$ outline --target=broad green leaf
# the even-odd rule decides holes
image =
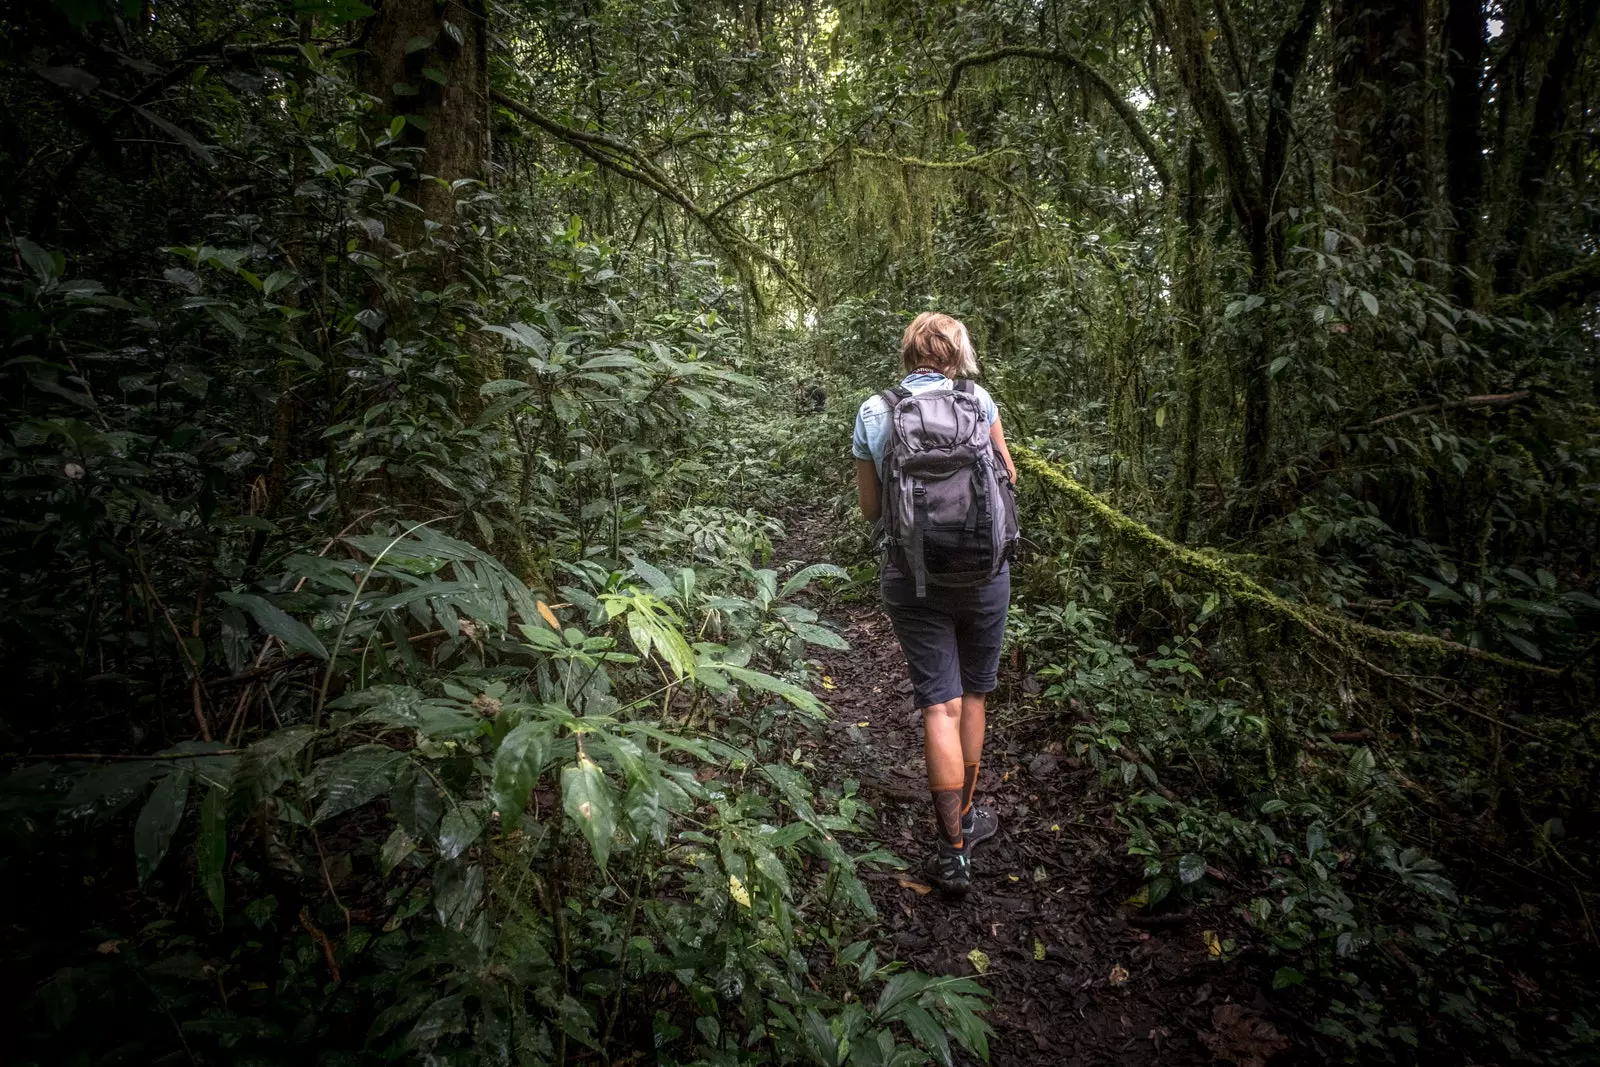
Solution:
[[[1180,879],[1184,884],[1191,884],[1198,881],[1206,875],[1206,864],[1203,857],[1192,853],[1181,856],[1178,862],[1178,871]]]
[[[471,805],[457,803],[444,816],[439,828],[439,855],[446,860],[454,860],[475,842],[482,833],[483,823],[475,809]]]
[[[385,841],[380,851],[380,865],[383,875],[387,877],[410,855],[417,849],[416,841],[402,827],[397,825]]]
[[[736,681],[755,689],[771,693],[780,697],[799,709],[816,716],[822,715],[822,705],[814,695],[803,688],[757,671],[720,664],[718,669]]]
[[[184,812],[190,787],[191,775],[188,767],[178,766],[159,781],[141,811],[134,828],[134,845],[137,880],[142,885],[164,858]]]
[[[795,634],[802,638],[806,643],[839,650],[848,650],[850,646],[843,637],[821,626],[809,623],[792,622],[788,624]]]
[[[919,1005],[911,1004],[901,1013],[900,1018],[916,1041],[935,1058],[937,1062],[945,1067],[951,1067],[953,1059],[944,1027],[938,1023],[928,1011]]]
[[[313,823],[322,822],[367,803],[384,793],[394,782],[396,773],[407,759],[405,754],[380,745],[364,745],[346,751],[319,763],[318,768],[322,784],[322,803],[313,816]]]
[[[848,580],[849,574],[845,569],[831,563],[818,563],[807,566],[788,578],[784,583],[779,594],[779,598],[786,598],[806,588],[811,582],[820,577],[834,577]]]
[[[307,652],[323,660],[328,659],[328,652],[321,640],[306,626],[260,596],[244,593],[224,592],[219,597],[222,601],[240,608],[249,613],[263,631],[275,637],[291,650]]]
[[[814,1050],[825,1067],[839,1067],[839,1048],[838,1041],[825,1019],[813,1008],[807,1010],[804,1022],[804,1033],[810,1039]]]
[[[441,863],[435,867],[433,878],[433,902],[439,921],[448,928],[461,931],[476,911],[483,898],[485,879],[483,868],[477,864]]]
[[[508,733],[496,753],[493,765],[491,795],[495,809],[501,814],[502,827],[508,830],[515,828],[547,759],[551,737],[551,725],[541,722],[523,722]]]
[[[586,756],[580,756],[577,763],[564,769],[561,776],[564,809],[577,823],[589,843],[597,864],[604,868],[608,860],[612,837],[615,827],[615,808],[608,784],[600,767]]]
[[[200,806],[200,823],[196,849],[198,870],[203,889],[220,919],[224,914],[225,884],[224,876],[227,854],[226,823],[228,793],[220,786],[213,785]]]
[[[22,258],[34,272],[40,283],[47,283],[60,276],[61,264],[54,255],[26,238],[20,237],[13,242]]]

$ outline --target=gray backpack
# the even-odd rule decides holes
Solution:
[[[1014,489],[993,448],[985,412],[972,382],[963,380],[948,387],[914,393],[900,386],[879,394],[888,406],[890,426],[882,479],[882,527],[890,562],[915,582],[916,597],[925,597],[927,586],[977,584],[998,574],[1019,540]]]

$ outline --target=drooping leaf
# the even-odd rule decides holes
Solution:
[[[1206,875],[1206,864],[1204,858],[1198,855],[1190,853],[1180,857],[1178,864],[1179,879],[1185,884],[1191,884],[1198,881]]]
[[[510,829],[516,827],[518,819],[526,808],[529,796],[547,760],[551,736],[550,723],[529,721],[521,723],[507,734],[496,753],[493,765],[491,795],[495,809],[500,813],[503,827]]]
[[[227,855],[226,823],[227,805],[227,793],[221,786],[213,786],[208,792],[200,807],[200,823],[196,849],[198,870],[203,888],[219,918],[224,917],[225,884],[224,877]]]
[[[383,875],[387,877],[410,855],[416,850],[417,844],[404,828],[397,825],[385,841],[380,851],[380,865]]]
[[[177,766],[159,781],[141,811],[134,828],[134,844],[137,881],[142,885],[161,862],[168,850],[173,836],[180,823],[186,806],[191,780],[191,773],[187,767]]]
[[[597,864],[604,868],[608,860],[612,837],[615,827],[615,809],[609,786],[600,767],[586,756],[580,756],[577,763],[564,769],[561,778],[564,811],[573,818],[588,841]]]
[[[831,563],[818,563],[807,566],[788,578],[783,584],[779,593],[779,598],[786,598],[802,590],[818,577],[834,577],[848,580],[850,574],[845,569]]]
[[[322,822],[367,803],[384,793],[395,780],[396,773],[407,759],[405,754],[381,745],[362,745],[339,754],[319,764],[322,802],[311,819],[315,823]]]
[[[454,860],[473,844],[482,833],[483,823],[472,806],[465,804],[455,804],[444,816],[439,828],[439,844],[440,856],[446,860]]]
[[[443,863],[435,867],[433,903],[440,923],[451,929],[462,930],[476,911],[483,897],[485,878],[482,866],[477,864]]]
[[[849,643],[842,636],[821,626],[809,623],[797,622],[789,622],[790,628],[807,643],[838,650],[849,650]]]
[[[328,659],[328,652],[322,641],[307,627],[270,602],[257,595],[246,593],[225,592],[219,595],[219,599],[242,609],[249,613],[263,631],[276,638],[290,650],[307,652],[323,660]]]

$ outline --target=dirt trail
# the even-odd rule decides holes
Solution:
[[[868,886],[880,914],[879,953],[930,973],[976,975],[973,949],[988,957],[983,983],[994,995],[989,1021],[996,1031],[991,1062],[996,1065],[1187,1064],[1213,1062],[1212,1046],[1233,1062],[1251,1063],[1252,1028],[1269,1008],[1237,964],[1212,958],[1203,933],[1208,922],[1230,923],[1212,910],[1140,927],[1123,918],[1124,900],[1141,885],[1139,864],[1126,856],[1108,804],[1095,790],[1095,774],[1061,750],[1067,729],[1059,717],[1019,706],[1022,680],[1005,664],[994,699],[977,795],[1000,813],[1001,832],[975,850],[973,890],[959,905],[903,884],[926,882],[917,869],[869,877]],[[916,865],[926,856],[933,829],[923,761],[920,717],[913,706],[909,678],[888,621],[874,602],[836,604],[824,613],[851,643],[849,651],[825,651],[818,657],[833,688],[819,694],[833,709],[832,721],[813,760],[830,786],[853,777],[879,818],[871,833],[848,843],[861,850],[874,840]],[[790,515],[783,555],[810,561],[825,558],[826,528],[817,512]],[[1279,1051],[1270,1037],[1255,1053]]]

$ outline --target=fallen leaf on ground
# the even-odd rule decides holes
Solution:
[[[1201,936],[1211,956],[1216,957],[1221,957],[1223,949],[1220,942],[1214,931],[1206,930],[1201,932]]]
[[[1047,880],[1048,876],[1043,865],[1038,865],[1033,872],[1033,881],[1042,883]]]
[[[836,688],[835,684],[831,676],[823,675],[821,679],[822,687],[826,690],[832,690]]]
[[[1289,1048],[1289,1041],[1260,1013],[1239,1004],[1231,1003],[1218,1006],[1212,1013],[1212,1021],[1215,1031],[1200,1031],[1196,1037],[1211,1051],[1214,1059],[1235,1064],[1239,1067],[1264,1067],[1269,1058]]]
[[[1050,828],[1051,832],[1060,832],[1060,828],[1059,824],[1052,824]]]
[[[101,943],[97,946],[97,952],[103,955],[115,954],[119,954],[119,947],[123,942],[120,940],[108,940]]]
[[[1046,954],[1046,947],[1041,940],[1035,939],[1033,951],[1033,956],[1036,961],[1044,961]]]
[[[856,723],[856,727],[866,727],[870,726],[870,720],[861,720]]]
[[[1115,964],[1112,969],[1109,976],[1109,981],[1112,986],[1120,985],[1128,981],[1129,977],[1129,972],[1121,964]]]
[[[919,895],[926,895],[931,892],[931,887],[927,885],[905,878],[901,878],[897,880],[901,887],[911,889]]]
[[[986,953],[979,949],[975,949],[969,951],[968,958],[979,975],[987,973],[990,967],[990,960]]]
[[[1057,772],[1058,762],[1055,756],[1048,753],[1040,753],[1031,760],[1029,766],[1029,774],[1036,779],[1046,779]]]

